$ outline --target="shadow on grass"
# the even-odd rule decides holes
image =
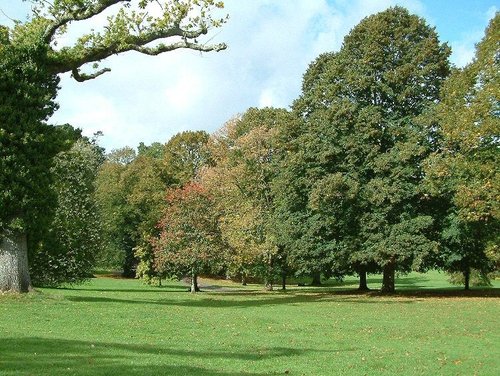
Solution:
[[[3,338],[0,343],[0,367],[3,375],[56,375],[60,374],[85,375],[196,375],[208,376],[241,374],[256,376],[265,374],[260,373],[242,372],[234,369],[230,370],[210,369],[193,365],[193,361],[209,359],[232,359],[249,362],[273,358],[296,356],[304,355],[310,352],[331,352],[324,350],[298,349],[285,347],[263,348],[247,351],[234,352],[226,351],[202,351],[183,349],[178,349],[166,346],[95,342],[72,340],[40,338],[30,338]],[[348,349],[342,350],[336,349],[331,351],[354,351],[357,349]]]
[[[140,286],[136,288],[110,288],[104,287],[94,288],[90,288],[78,286],[65,286],[54,288],[57,290],[86,291],[89,292],[106,292],[129,293],[151,293],[174,292],[181,292],[186,290],[185,286],[177,284],[172,285],[152,286]]]
[[[261,292],[238,292],[208,293],[197,293],[195,297],[186,292],[186,298],[177,296],[173,299],[142,299],[138,300],[128,299],[121,299],[99,296],[67,296],[64,298],[70,301],[77,302],[104,304],[112,303],[121,304],[136,304],[143,305],[151,304],[169,306],[177,306],[197,308],[246,308],[281,305],[293,305],[307,303],[319,303],[323,302],[328,303],[334,302],[341,303],[376,304],[410,304],[416,301],[408,299],[401,300],[391,299],[366,299],[365,296],[371,296],[378,295],[378,292],[361,293],[357,293],[357,291],[347,290],[346,291],[324,292],[282,292],[269,293]]]

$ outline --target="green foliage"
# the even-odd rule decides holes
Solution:
[[[150,238],[158,235],[157,225],[165,206],[164,198],[167,190],[172,187],[179,187],[193,180],[208,160],[208,153],[205,147],[208,140],[208,133],[201,131],[187,131],[175,135],[164,145],[157,143],[147,146],[141,143],[137,153],[130,147],[115,150],[107,156],[107,160],[99,170],[97,196],[100,204],[105,232],[105,251],[100,255],[99,264],[104,267],[121,268],[125,276],[135,276],[137,267],[137,276],[156,283],[160,275],[152,267],[152,252],[150,248]]]
[[[491,281],[488,275],[476,269],[472,269],[470,273],[470,285],[476,287],[492,286]],[[460,272],[456,272],[451,274],[450,272],[448,281],[454,285],[464,285],[465,281],[464,274]]]
[[[197,177],[200,171],[209,161],[209,154],[206,145],[210,136],[204,131],[184,131],[175,135],[167,142],[165,146],[162,160],[167,174],[171,180],[173,184],[180,188]]]
[[[121,182],[121,177],[127,166],[120,161],[131,161],[128,155],[128,150],[118,150],[111,153],[99,169],[96,182],[96,197],[99,205],[103,227],[103,238],[104,246],[102,252],[98,256],[97,264],[101,267],[110,268],[122,268],[125,261],[125,253],[127,249],[132,249],[129,232],[131,232],[134,224],[129,221],[124,188]]]
[[[498,250],[500,227],[500,176],[499,172],[500,158],[498,143],[500,136],[500,121],[499,117],[500,89],[499,61],[500,15],[497,13],[488,26],[484,39],[477,45],[475,60],[463,69],[455,70],[442,88],[442,100],[433,113],[439,121],[437,132],[440,147],[426,160],[426,186],[430,194],[447,204],[442,213],[442,248],[437,265],[448,271],[453,272],[469,273],[470,268],[479,269],[483,274],[498,266]]]
[[[47,48],[41,41],[36,41],[32,44],[26,44],[10,38],[8,29],[2,26],[0,30],[2,35],[0,42],[0,101],[0,189],[0,230],[11,226],[22,231],[35,224],[45,222],[46,214],[50,213],[54,198],[48,189],[50,182],[49,170],[52,164],[52,157],[61,150],[70,146],[72,141],[63,138],[63,133],[44,123],[57,107],[54,101],[59,80],[56,76],[50,73],[45,56]]]
[[[436,244],[430,236],[432,220],[423,209],[423,195],[419,186],[423,177],[422,162],[431,150],[431,129],[424,126],[419,119],[424,110],[438,99],[439,88],[447,75],[449,48],[439,43],[436,33],[421,18],[409,14],[404,8],[396,7],[364,19],[346,36],[340,52],[321,55],[309,68],[304,76],[303,93],[294,104],[294,110],[304,123],[293,131],[298,136],[289,138],[290,153],[284,163],[276,188],[279,198],[278,215],[282,222],[285,236],[290,239],[293,259],[302,275],[322,271],[327,275],[341,276],[347,273],[377,266],[405,272],[417,267],[426,254],[436,251]]]
[[[54,165],[49,172],[54,179],[50,188],[57,196],[54,217],[47,228],[37,232],[30,238],[30,274],[35,285],[59,285],[64,282],[77,283],[89,278],[92,274],[95,263],[96,256],[100,253],[102,245],[102,238],[100,217],[95,197],[95,183],[97,171],[103,160],[102,150],[95,144],[80,138],[69,151],[59,153],[54,160]]]
[[[101,210],[105,233],[105,248],[98,263],[103,267],[122,268],[125,276],[134,276],[138,260],[134,253],[135,247],[144,247],[148,242],[149,237],[156,234],[156,225],[160,218],[164,204],[165,191],[170,184],[169,178],[167,178],[161,161],[145,152],[143,146],[137,158],[133,149],[127,147],[111,153],[99,171],[97,195]]]
[[[162,278],[166,277],[165,273],[160,272],[156,270],[154,265],[155,259],[154,250],[150,242],[146,242],[151,239],[146,239],[142,244],[135,247],[134,250],[134,256],[138,259],[138,263],[136,269],[136,277],[142,280],[145,284],[150,285],[157,286],[161,286]]]
[[[134,5],[120,0],[70,0],[49,2],[41,0],[32,1],[34,16],[31,21],[24,24],[19,23],[16,28],[18,37],[28,44],[32,44],[34,39],[42,41],[47,47],[47,56],[52,74],[72,72],[73,77],[78,81],[93,79],[109,71],[109,68],[98,69],[101,61],[111,56],[129,51],[133,51],[154,56],[180,48],[187,48],[199,51],[219,51],[226,48],[226,44],[207,45],[198,42],[198,38],[207,34],[209,29],[221,27],[225,23],[226,18],[214,16],[217,10],[223,8],[223,3],[210,0],[193,1],[189,0],[143,0]],[[107,22],[102,28],[81,35],[73,45],[56,48],[52,48],[67,33],[69,24],[81,22],[95,17],[108,11]],[[79,70],[87,63],[93,63],[94,73],[84,73]],[[122,3],[120,7],[111,6]]]

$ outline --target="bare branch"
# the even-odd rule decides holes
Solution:
[[[72,68],[72,76],[75,80],[79,82],[83,82],[89,80],[94,79],[98,77],[103,74],[111,71],[111,69],[107,68],[102,69],[92,74],[85,74],[80,72],[78,68],[74,68],[73,70]]]
[[[15,23],[16,22],[18,21],[14,19],[7,15],[3,10],[3,9],[0,8],[0,12],[7,18],[11,21]]]

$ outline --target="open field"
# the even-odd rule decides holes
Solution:
[[[21,296],[5,295],[0,297],[0,375],[265,375],[500,375],[500,285],[497,280],[493,289],[463,293],[459,287],[451,287],[443,275],[436,273],[410,275],[399,279],[397,289],[401,292],[393,296],[381,296],[376,293],[358,294],[352,290],[355,279],[342,284],[318,288],[296,287],[284,292],[265,292],[255,285],[243,287],[227,282],[196,295],[185,292],[186,287],[176,281],[160,288],[147,287],[135,280],[97,278],[84,285],[65,289],[41,289],[34,293]],[[371,288],[380,288],[380,277],[369,278]],[[213,284],[218,282],[202,280],[202,284]]]

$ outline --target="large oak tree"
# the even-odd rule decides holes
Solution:
[[[212,28],[221,26],[226,18],[214,18],[214,10],[223,6],[222,2],[210,0],[175,0],[167,1],[145,0],[52,0],[33,0],[33,17],[25,22],[19,22],[10,30],[2,26],[0,30],[0,67],[2,95],[0,101],[0,141],[1,147],[0,191],[5,192],[0,199],[0,266],[0,290],[27,291],[31,286],[28,270],[26,231],[38,213],[44,213],[35,202],[49,184],[48,173],[52,158],[61,149],[50,134],[54,131],[45,123],[56,108],[55,101],[60,73],[70,72],[77,81],[93,79],[110,70],[98,67],[99,62],[111,56],[129,51],[150,55],[155,55],[181,48],[187,48],[199,51],[218,51],[226,48],[224,44],[204,44],[197,41]],[[70,46],[58,48],[57,41],[67,32],[68,25],[92,19],[105,11],[116,11],[107,18],[107,24],[101,29],[82,35]],[[81,68],[93,63],[89,71]]]

